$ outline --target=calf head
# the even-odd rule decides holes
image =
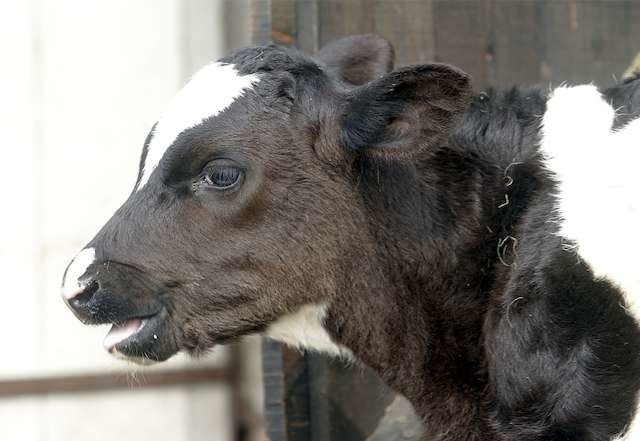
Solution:
[[[135,361],[164,360],[180,350],[196,353],[246,334],[261,332],[282,318],[310,305],[320,321],[322,308],[336,299],[344,281],[368,276],[353,271],[354,263],[371,243],[366,210],[359,196],[358,175],[352,164],[361,155],[381,155],[387,160],[402,160],[413,153],[445,143],[450,124],[465,106],[470,87],[466,75],[449,66],[436,64],[408,67],[389,73],[391,52],[380,39],[364,36],[319,53],[316,60],[278,46],[244,48],[204,68],[186,85],[152,129],[144,145],[137,183],[128,199],[68,266],[63,279],[63,298],[79,319],[88,324],[114,324],[104,343],[112,354]]]

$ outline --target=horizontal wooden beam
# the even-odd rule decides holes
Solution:
[[[42,377],[19,379],[6,379],[0,380],[0,397],[49,394],[83,392],[91,392],[105,390],[127,389],[131,390],[154,387],[161,387],[200,383],[211,383],[226,382],[230,380],[229,372],[223,368],[200,368],[198,369],[181,369],[161,371],[147,371],[133,375],[125,373],[105,373],[48,377]]]

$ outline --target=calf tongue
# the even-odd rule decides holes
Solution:
[[[134,318],[119,324],[114,324],[105,338],[103,343],[105,348],[109,351],[117,344],[136,333],[139,329],[141,325],[141,320],[137,318]]]

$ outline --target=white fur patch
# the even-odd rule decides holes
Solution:
[[[628,431],[624,435],[620,437],[616,437],[613,441],[636,441],[640,440],[640,409],[637,409],[635,416],[630,425]]]
[[[640,250],[640,174],[637,170],[640,159],[640,119],[633,121],[615,132],[611,131],[616,111],[602,98],[595,86],[586,85],[574,87],[562,87],[555,89],[547,104],[547,109],[543,121],[543,135],[541,148],[546,157],[548,169],[554,173],[559,184],[559,213],[562,219],[559,235],[575,243],[576,251],[590,266],[597,277],[604,277],[616,284],[624,293],[628,310],[640,320],[640,270],[637,263]]]
[[[257,75],[240,75],[233,65],[213,62],[200,69],[174,98],[156,126],[150,142],[138,189],[143,188],[153,171],[157,166],[165,153],[183,131],[196,126],[206,119],[215,116],[227,108],[248,89],[260,80]]]
[[[63,281],[62,292],[63,297],[68,300],[76,296],[84,290],[85,286],[80,283],[78,279],[84,274],[90,264],[91,265],[95,260],[95,248],[86,248],[81,251],[72,261],[68,267]]]
[[[331,340],[331,338],[323,326],[324,319],[326,315],[327,305],[306,305],[296,312],[282,317],[268,327],[265,334],[269,337],[299,349],[304,349],[313,350],[348,359],[354,359],[352,352],[347,348],[337,344]]]

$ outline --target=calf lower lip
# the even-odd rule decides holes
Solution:
[[[111,352],[115,346],[132,337],[142,329],[146,323],[147,319],[133,318],[120,323],[115,323],[106,336],[103,343],[106,350]]]
[[[147,364],[152,362],[165,360],[177,352],[179,348],[175,340],[168,317],[168,313],[164,308],[152,315],[134,317],[117,322],[113,326],[105,338],[104,343],[105,349],[113,356],[138,363]]]

